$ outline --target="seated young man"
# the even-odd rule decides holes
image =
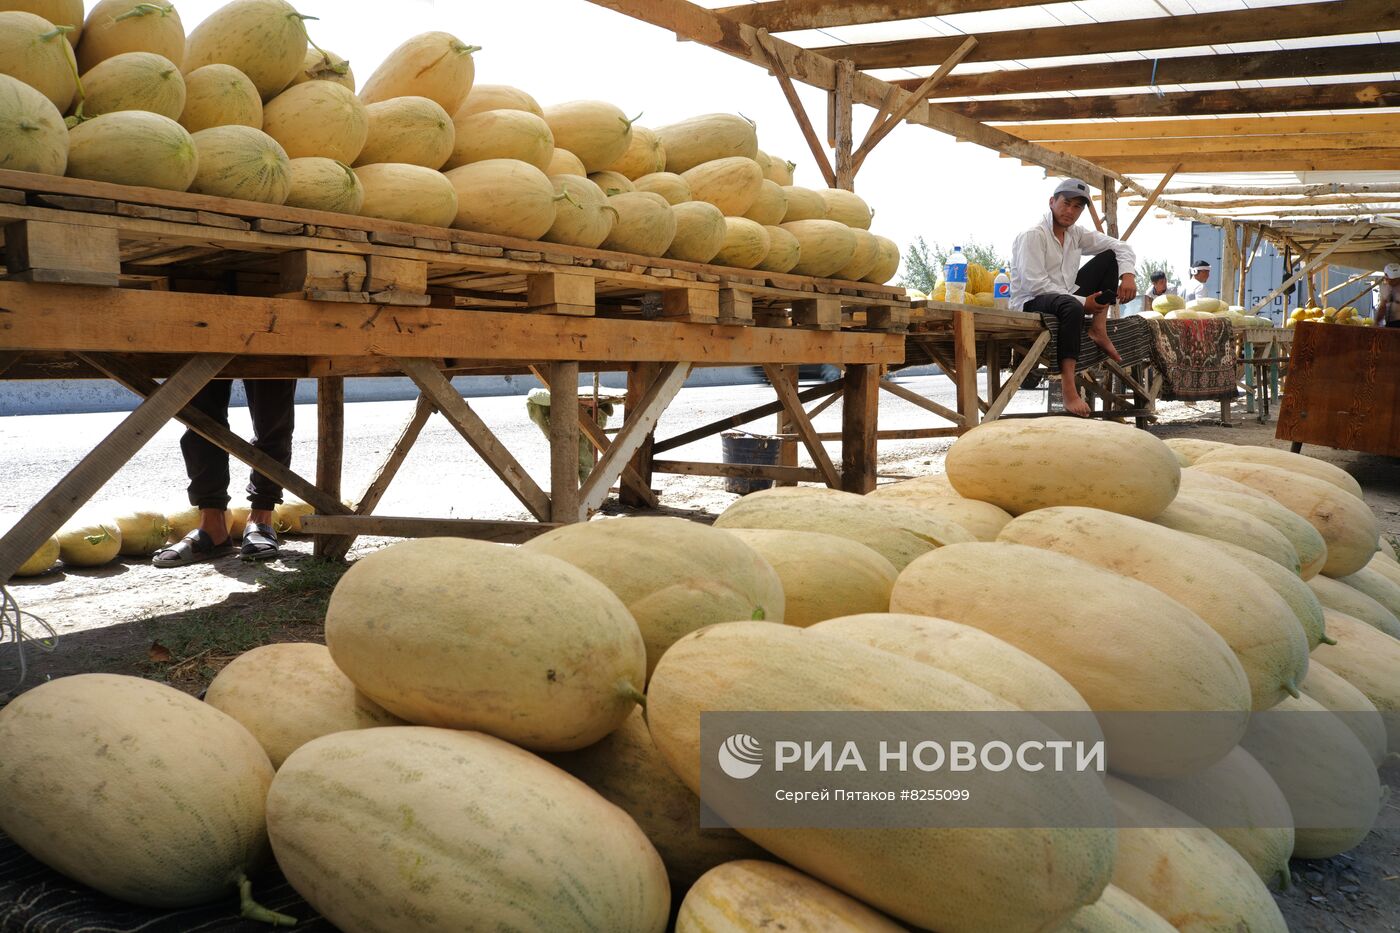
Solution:
[[[1114,360],[1121,360],[1107,333],[1106,314],[1114,304],[1130,302],[1136,297],[1135,252],[1126,243],[1077,225],[1092,191],[1085,182],[1069,178],[1060,182],[1049,201],[1049,211],[1041,223],[1017,236],[1013,246],[1011,308],[1057,318],[1059,325],[1057,343],[1065,411],[1084,418],[1091,412],[1076,388],[1075,371],[1086,316],[1091,318],[1087,335]],[[1092,254],[1092,260],[1080,267],[1083,255]]]

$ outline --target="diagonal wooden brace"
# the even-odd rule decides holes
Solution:
[[[809,417],[797,395],[797,390],[776,366],[765,364],[764,369],[772,386],[813,460],[828,486],[839,489],[841,485],[840,476],[816,432]]]
[[[588,513],[600,507],[613,483],[618,480],[625,466],[653,431],[660,417],[679,391],[690,371],[692,363],[674,362],[664,365],[639,403],[635,416],[627,421],[611,445],[604,453],[580,491],[579,520],[586,520]]]

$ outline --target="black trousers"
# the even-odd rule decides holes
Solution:
[[[1058,363],[1077,359],[1085,324],[1086,312],[1083,303],[1068,295],[1037,295],[1024,306],[1025,311],[1056,318],[1058,322],[1057,347]],[[1076,278],[1076,296],[1098,295],[1101,302],[1116,301],[1119,277],[1116,254],[1110,250],[1097,255],[1081,268]]]
[[[285,466],[290,466],[291,460],[296,379],[243,380],[254,431],[253,446]],[[199,508],[226,509],[229,503],[230,463],[229,454],[192,431],[186,431],[180,442],[189,480],[188,492],[190,504]],[[193,398],[192,405],[227,428],[232,380],[212,380]],[[246,490],[252,510],[267,510],[282,502],[282,486],[253,470]]]

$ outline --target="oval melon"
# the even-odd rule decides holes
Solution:
[[[771,240],[766,228],[754,221],[739,217],[725,217],[726,230],[725,238],[720,250],[712,260],[713,264],[749,269],[757,267],[767,255],[771,246]]]
[[[290,191],[285,204],[289,206],[349,214],[359,214],[365,199],[364,188],[354,170],[343,163],[329,159],[312,157],[289,160]]]
[[[914,926],[960,933],[987,929],[1015,933],[1050,929],[1101,894],[1113,866],[1112,830],[1098,829],[949,830],[945,828],[811,829],[738,827],[749,838],[791,865]],[[672,645],[657,667],[648,692],[647,722],[666,763],[697,793],[701,781],[700,730],[703,712],[734,710],[759,712],[817,710],[1014,711],[1012,706],[956,676],[889,653],[805,629],[754,622],[733,622],[696,631]],[[1009,793],[1001,804],[1023,826],[1045,826],[1047,813],[1070,814],[1075,826],[1106,825],[1106,799],[1096,775],[1042,785],[1036,793]],[[1037,734],[1052,735],[1030,717],[997,717],[996,738],[1015,746]],[[967,741],[993,738],[992,726],[981,717],[967,717]]]
[[[727,217],[741,217],[751,208],[762,189],[763,177],[757,163],[750,158],[732,157],[703,163],[682,173],[682,177],[690,187],[694,199],[709,202],[720,208]]]
[[[50,100],[61,113],[67,113],[77,92],[77,74],[73,48],[64,38],[64,32],[44,17],[20,10],[0,11],[0,74],[8,75],[26,84]]]
[[[453,116],[462,116],[485,111],[504,109],[525,111],[539,116],[543,115],[542,109],[533,97],[524,91],[511,86],[473,83],[471,89]]]
[[[1195,461],[1200,464],[1225,461],[1265,464],[1327,482],[1359,499],[1363,498],[1361,486],[1350,474],[1333,464],[1300,454],[1272,448],[1249,445],[1226,445],[1202,453]]]
[[[487,731],[527,748],[568,751],[593,743],[620,725],[630,713],[646,672],[646,650],[636,622],[621,601],[601,583],[566,562],[545,554],[467,540],[420,539],[392,545],[357,561],[336,585],[326,613],[326,642],[337,665],[375,702],[409,722]]]
[[[1174,933],[1175,928],[1141,902],[1111,883],[1097,902],[1082,909],[1072,916],[1068,922],[1058,929],[1056,933]]]
[[[631,180],[616,172],[610,171],[593,172],[587,176],[608,196],[636,191],[635,187]]]
[[[152,2],[143,3],[136,0],[100,0],[88,14],[76,52],[77,64],[80,72],[87,72],[101,62],[126,52],[148,52],[160,55],[179,67],[184,59],[185,31],[179,15],[172,3]]]
[[[1193,438],[1178,437],[1165,439],[1164,443],[1191,463],[1205,453],[1210,451],[1235,446],[1225,443]]]
[[[199,168],[199,157],[194,140],[188,132],[176,122],[160,115],[139,111],[121,111],[103,115],[75,126],[69,131],[69,156],[66,174],[72,177],[129,185],[184,191],[189,189]]]
[[[687,891],[676,918],[675,933],[752,933],[771,928],[782,930],[820,930],[826,933],[902,933],[904,928],[854,899],[791,868],[770,861],[748,860],[727,863],[711,869]]]
[[[850,264],[856,249],[856,238],[849,228],[837,222],[825,220],[802,220],[782,223],[782,227],[798,239],[800,246],[800,260],[791,270],[794,274],[821,277],[830,277]]]
[[[445,164],[448,169],[488,160],[510,159],[525,162],[542,171],[550,165],[554,147],[554,138],[549,127],[540,116],[520,110],[491,110],[465,115],[459,111],[453,119],[455,130],[453,150]]]
[[[335,664],[325,645],[309,643],[276,643],[257,647],[238,656],[217,674],[206,690],[205,702],[239,721],[259,742],[277,769],[293,751],[315,738],[337,732],[404,724],[364,695]]]
[[[126,556],[144,557],[150,555],[167,543],[170,527],[163,513],[139,508],[131,508],[117,512],[112,519],[119,529],[119,553]]]
[[[816,191],[824,203],[824,218],[842,223],[849,227],[869,230],[873,214],[866,202],[853,192],[835,188],[827,188]]]
[[[67,166],[69,137],[62,115],[49,99],[23,82],[0,73],[0,169],[63,175]]]
[[[1196,477],[1204,476],[1227,482],[1224,478],[1183,470],[1181,498],[1188,496],[1194,500],[1218,504],[1247,514],[1268,524],[1285,537],[1299,556],[1300,576],[1304,579],[1310,579],[1319,573],[1326,561],[1326,545],[1320,533],[1305,520],[1270,498],[1254,492],[1238,493],[1217,488],[1199,487],[1192,481]]]
[[[1209,539],[1211,544],[1222,550],[1230,557],[1263,579],[1285,602],[1303,627],[1310,650],[1321,643],[1331,641],[1325,631],[1324,608],[1312,590],[1300,577],[1253,551],[1227,542]]]
[[[1400,582],[1392,579],[1382,571],[1374,568],[1370,564],[1355,573],[1341,578],[1339,582],[1369,597],[1380,605],[1400,622]]]
[[[344,87],[353,93],[356,88],[356,80],[348,60],[333,52],[313,47],[307,49],[301,69],[288,87],[311,81],[327,81]]]
[[[1036,657],[1064,677],[1096,712],[1219,713],[1211,717],[1105,717],[1104,731],[1110,738],[1111,768],[1124,773],[1166,776],[1188,773],[1222,758],[1243,734],[1251,704],[1247,675],[1223,639],[1193,612],[1153,588],[1060,553],[1008,544],[980,542],[943,547],[914,561],[900,575],[891,596],[890,612],[933,616],[973,626]]]
[[[632,182],[635,191],[647,191],[661,195],[673,206],[694,201],[693,194],[687,182],[679,175],[666,172],[658,172],[641,176]]]
[[[722,247],[727,231],[726,219],[718,208],[706,202],[689,201],[673,205],[672,211],[676,221],[676,233],[665,254],[669,258],[698,263],[710,263]]]
[[[734,157],[756,158],[758,151],[756,129],[753,123],[739,116],[728,114],[706,114],[662,127],[655,131],[666,157],[665,171],[680,174],[707,162]]]
[[[611,104],[597,101],[575,101],[543,108],[543,117],[553,134],[554,144],[570,151],[583,163],[588,172],[603,171],[624,154],[630,144],[632,123],[621,110]]]
[[[452,155],[456,134],[454,123],[445,110],[434,101],[421,97],[399,97],[366,106],[367,137],[356,164],[395,163],[420,165],[432,169],[440,169]]]
[[[765,177],[784,187],[791,186],[793,182],[794,171],[796,167],[796,163],[776,157],[770,155],[768,164],[765,168]]]
[[[236,894],[238,879],[259,869],[267,856],[264,800],[274,772],[264,752],[249,732],[229,716],[171,687],[139,678],[105,674],[83,674],[45,682],[15,699],[0,712],[0,777],[6,788],[6,806],[0,810],[0,829],[43,863],[107,895],[136,904],[169,909],[199,905]]]
[[[225,126],[202,130],[193,136],[199,155],[198,172],[189,190],[214,196],[275,204],[284,204],[292,189],[288,155],[277,141],[262,131],[246,126]]]
[[[569,195],[558,203],[555,221],[542,237],[545,241],[579,246],[592,249],[600,246],[610,233],[617,218],[616,208],[610,207],[607,197],[598,185],[585,177],[566,175],[550,176],[555,192]]]
[[[992,504],[960,496],[947,481],[945,474],[901,482],[878,488],[868,495],[871,499],[893,501],[927,510],[964,528],[979,540],[986,541],[995,540],[998,533],[1013,518],[1008,512]]]
[[[805,220],[824,219],[825,211],[825,203],[820,194],[810,189],[788,185],[782,187],[787,199],[783,223],[787,223]]]
[[[894,241],[876,234],[877,248],[877,258],[871,269],[861,280],[862,281],[879,285],[884,285],[894,277],[898,270],[900,262],[900,254],[899,247]]]
[[[664,933],[671,897],[664,865],[635,823],[624,813],[571,776],[527,752],[482,734],[429,728],[391,727],[338,733],[313,740],[292,754],[276,775],[267,799],[268,832],[280,867],[293,887],[338,929],[350,932],[376,930],[608,930],[617,933]],[[381,858],[364,857],[381,846],[388,846]]]
[[[1222,504],[1198,499],[1188,494],[1179,494],[1164,511],[1153,520],[1156,525],[1229,543],[1248,549],[1276,563],[1297,577],[1301,571],[1301,562],[1297,552],[1287,538],[1269,524],[1250,515]]]
[[[57,537],[51,536],[14,572],[14,577],[29,577],[41,575],[52,569],[60,557],[60,547]]]
[[[56,25],[68,27],[72,30],[67,33],[68,40],[74,48],[79,44],[85,28],[83,5],[82,0],[6,0],[1,5],[6,10],[24,11],[39,16]]]
[[[220,63],[234,66],[252,81],[263,101],[269,101],[291,83],[303,66],[309,44],[303,18],[287,0],[232,0],[211,13],[187,37],[182,68],[188,73],[209,64]]]
[[[727,531],[750,547],[772,567],[780,579],[785,597],[782,621],[786,624],[803,627],[842,616],[886,611],[897,572],[889,561],[870,548],[849,539],[823,533],[774,529],[731,528]]]
[[[856,239],[856,247],[850,262],[835,274],[836,278],[852,281],[859,281],[872,271],[880,256],[880,248],[877,238],[864,229],[852,228],[852,232]]]
[[[174,542],[179,540],[199,526],[201,519],[201,510],[196,507],[187,507],[169,511],[166,516],[170,531],[169,541]],[[232,527],[234,514],[234,510],[228,510],[225,514],[225,523]]]
[[[365,106],[353,91],[333,82],[317,80],[296,84],[266,103],[263,112],[263,131],[279,142],[290,158],[317,157],[330,158],[349,164],[357,160],[368,136],[368,117]]]
[[[556,146],[551,157],[550,163],[546,170],[546,174],[550,176],[560,174],[575,175],[581,177],[587,177],[587,171],[582,162],[569,151]]]
[[[1388,746],[1385,722],[1375,705],[1358,688],[1314,658],[1310,658],[1308,674],[1302,685],[1304,695],[1318,703],[1336,716],[1349,728],[1366,749],[1373,762],[1379,767],[1386,757]]]
[[[769,235],[770,245],[768,252],[756,268],[779,273],[789,272],[800,260],[801,246],[797,238],[780,226],[766,226],[765,229]]]
[[[453,224],[458,212],[458,193],[454,182],[442,173],[422,166],[396,163],[359,166],[354,169],[365,193],[359,213],[364,216],[431,226],[446,227]]]
[[[733,536],[687,520],[671,518],[631,518],[567,525],[531,540],[521,549],[565,561],[603,583],[622,601],[635,618],[646,646],[648,676],[663,652],[681,636],[709,624],[759,618],[772,622],[784,622],[784,594],[780,576],[755,550]]]
[[[179,122],[191,133],[217,126],[240,125],[261,128],[263,111],[261,98],[251,80],[234,66],[223,64],[210,64],[185,74],[186,100]]]
[[[303,534],[302,519],[309,515],[314,515],[316,511],[315,507],[305,502],[295,499],[289,499],[276,505],[273,510],[273,527],[280,534]]]
[[[467,45],[451,34],[435,31],[417,35],[407,40],[390,53],[367,81],[359,95],[367,105],[398,97],[421,96],[435,101],[454,117],[474,85],[475,67],[473,55],[480,47]]]
[[[630,180],[646,175],[666,171],[666,153],[655,131],[634,124],[628,148],[622,156],[606,167],[606,170],[617,172]]]
[[[178,67],[171,61],[158,54],[146,52],[128,52],[106,59],[81,76],[84,91],[83,112],[85,116],[96,116],[105,113],[127,110],[139,110],[153,112],[177,121],[185,108],[186,88]]]
[[[663,256],[675,237],[677,225],[673,210],[662,196],[647,192],[626,192],[609,197],[609,205],[617,211],[617,220],[608,236],[602,243],[602,248],[651,257]]]
[[[551,228],[557,215],[557,201],[554,187],[547,176],[535,166],[513,159],[491,159],[454,168],[446,176],[457,194],[457,211],[451,226],[472,231],[537,240]]]
[[[1400,620],[1382,604],[1366,593],[1340,580],[1319,576],[1306,582],[1324,607],[1361,621],[1393,638],[1400,639]]]
[[[743,216],[769,227],[781,224],[787,211],[787,196],[783,189],[775,183],[764,177],[757,198]]]
[[[1388,749],[1400,750],[1400,642],[1354,618],[1331,610],[1325,610],[1329,634],[1337,641],[1336,645],[1320,645],[1314,651],[1314,658],[1345,679],[1363,693],[1380,711],[1385,721]]]

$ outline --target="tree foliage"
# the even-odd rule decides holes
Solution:
[[[943,269],[954,246],[935,242],[931,244],[919,236],[908,248],[905,255],[905,272],[900,283],[903,287],[931,292],[943,276]],[[964,255],[969,262],[976,262],[994,273],[1001,268],[1009,266],[1009,262],[994,245],[972,240],[960,243]]]
[[[1145,293],[1150,287],[1152,273],[1161,272],[1166,273],[1168,285],[1173,288],[1180,288],[1181,282],[1175,274],[1172,265],[1168,259],[1147,259],[1140,259],[1136,273],[1138,290]]]

